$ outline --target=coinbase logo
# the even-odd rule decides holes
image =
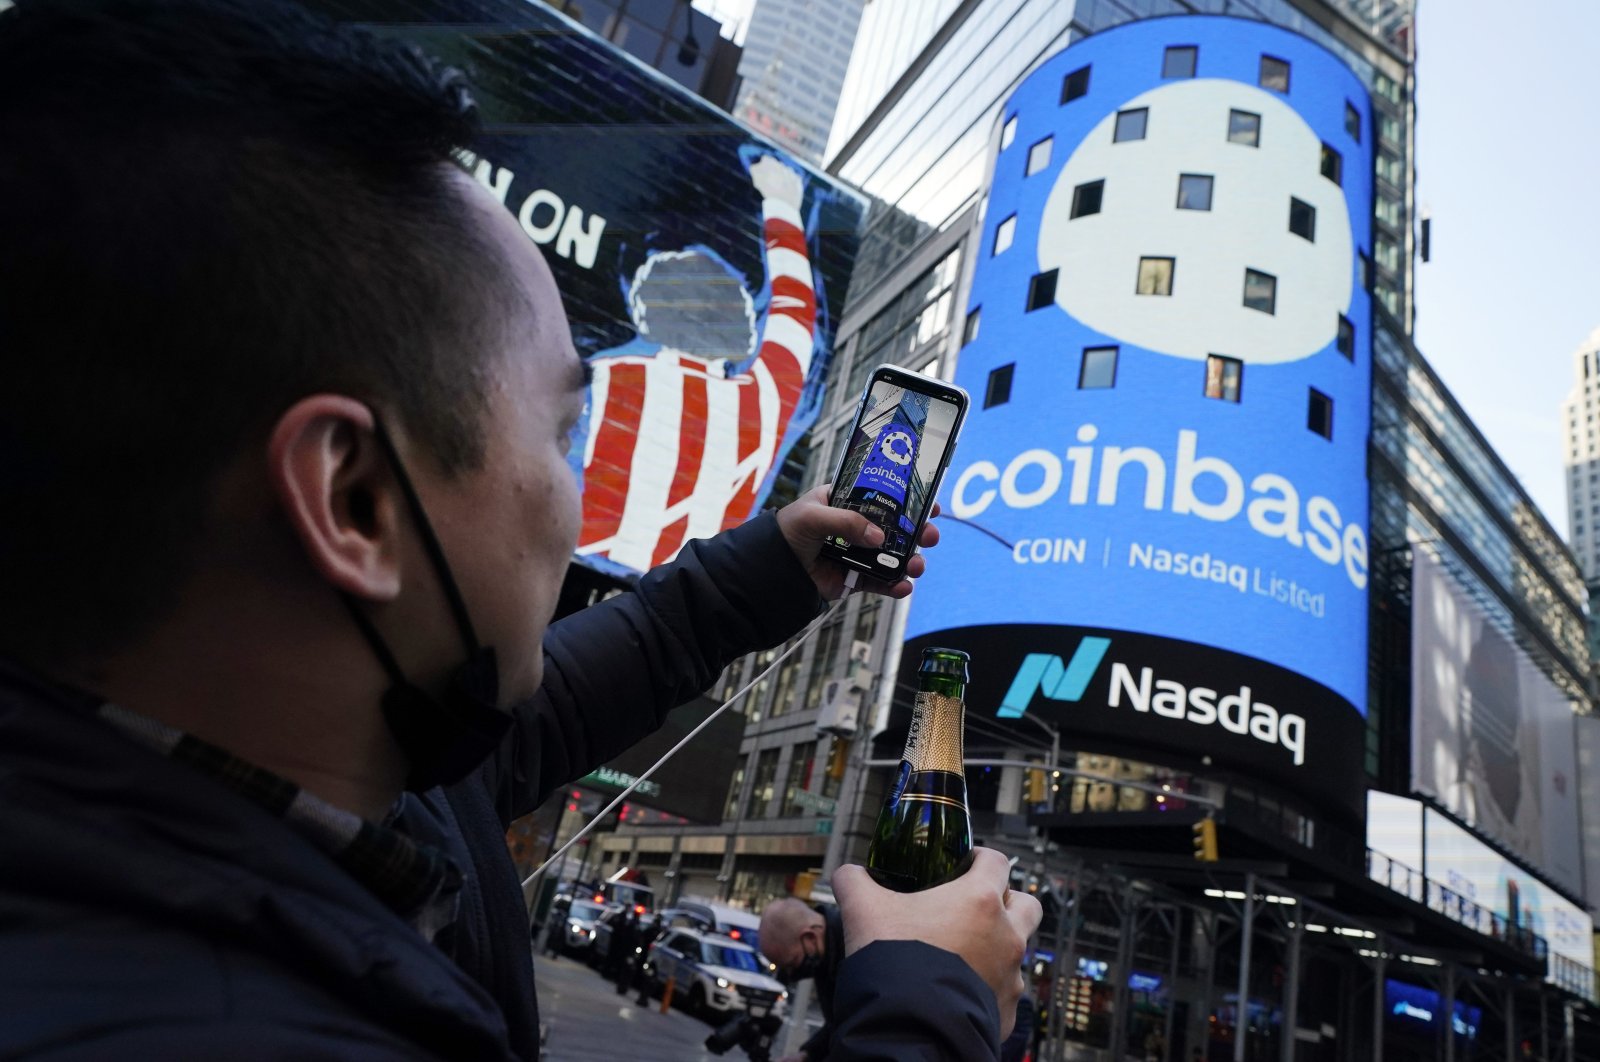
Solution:
[[[893,431],[886,434],[883,439],[881,445],[882,452],[889,460],[898,465],[903,466],[909,465],[913,458],[913,442],[910,436],[904,431]]]
[[[1082,141],[1059,173],[1041,217],[1037,244],[1040,271],[1060,270],[1055,299],[1062,309],[1098,332],[1161,353],[1200,361],[1218,351],[1248,363],[1282,363],[1303,360],[1328,346],[1351,299],[1353,247],[1348,205],[1341,186],[1318,171],[1323,141],[1296,111],[1275,94],[1231,79],[1196,79],[1167,84],[1137,96],[1106,116]],[[1156,294],[1141,294],[1141,260],[1172,263]],[[1243,297],[1248,269],[1271,284],[1270,300],[1247,306]],[[1290,231],[1291,200],[1299,204],[1300,233]]]

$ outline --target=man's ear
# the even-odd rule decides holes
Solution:
[[[323,394],[302,398],[279,417],[269,437],[267,451],[269,481],[293,531],[317,573],[336,589],[367,601],[392,601],[400,591],[400,499],[391,467],[375,435],[373,412],[365,404],[344,396]]]

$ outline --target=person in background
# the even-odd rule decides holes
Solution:
[[[617,995],[626,994],[634,980],[638,956],[637,952],[640,930],[640,923],[637,911],[630,907],[614,924],[610,942],[611,976],[615,979]]]
[[[657,912],[652,917],[649,923],[642,928],[638,947],[639,951],[634,968],[633,982],[638,991],[638,1006],[646,1006],[650,1003],[649,993],[650,981],[645,969],[653,944],[663,935],[665,928],[661,914]]]
[[[455,161],[479,130],[467,81],[408,45],[330,23],[285,0],[22,0],[0,12],[0,145],[0,203],[0,871],[0,1058],[537,1058],[540,1036],[525,904],[504,838],[508,823],[651,732],[741,655],[791,639],[843,592],[843,573],[819,554],[828,535],[873,545],[865,519],[827,506],[825,488],[685,549],[626,593],[550,625],[582,519],[568,452],[587,384],[549,267],[513,217]],[[914,897],[892,895],[849,866],[834,879],[845,921],[835,1058],[993,1058],[1020,989],[1015,968],[1039,905],[1008,890],[1005,859],[981,848],[962,879]],[[905,597],[911,581],[874,589]]]
[[[830,1042],[835,1030],[833,1020],[835,992],[840,959],[844,953],[844,931],[838,909],[830,906],[814,908],[795,898],[787,897],[769,903],[762,911],[759,931],[763,954],[778,967],[779,979],[790,985],[807,978],[814,980],[817,1001],[824,1017],[823,1026],[804,1043],[798,1052],[785,1057],[779,1062],[820,1062],[828,1057]]]

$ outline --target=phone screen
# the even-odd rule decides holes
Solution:
[[[884,531],[885,543],[877,550],[849,549],[850,558],[895,577],[915,550],[916,537],[931,502],[960,411],[958,402],[909,387],[890,378],[874,377],[854,427],[830,502],[833,506],[858,511]],[[844,549],[849,544],[836,539],[833,544]]]

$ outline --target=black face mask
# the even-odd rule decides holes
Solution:
[[[499,746],[512,724],[511,715],[498,707],[498,666],[493,648],[478,643],[466,606],[419,498],[390,437],[374,413],[374,431],[391,464],[444,593],[465,648],[466,658],[452,673],[443,692],[435,696],[410,683],[362,604],[347,594],[340,595],[392,682],[382,701],[384,719],[410,763],[405,787],[415,792],[459,781],[479,766]]]
[[[803,939],[801,945],[803,953],[803,958],[793,966],[783,971],[781,980],[787,984],[793,984],[799,981],[814,977],[821,971],[823,964],[823,955],[819,952],[813,953],[805,950]]]

